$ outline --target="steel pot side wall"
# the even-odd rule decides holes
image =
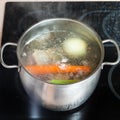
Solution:
[[[44,107],[45,107],[52,110],[59,111],[65,111],[73,109],[83,104],[91,95],[96,87],[97,84],[100,76],[101,70],[101,68],[100,68],[92,75],[89,78],[77,83],[72,84],[68,85],[56,85],[47,83],[37,79],[33,77],[29,74],[22,68],[21,67],[20,76],[21,80],[24,87],[24,88],[29,96],[36,102]]]

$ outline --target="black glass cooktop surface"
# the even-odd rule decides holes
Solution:
[[[73,110],[65,112],[57,112],[48,110],[39,105],[39,106],[34,103],[27,95],[22,86],[17,69],[6,69],[0,65],[0,119],[3,120],[15,119],[19,120],[25,120],[23,119],[32,120],[36,119],[45,120],[49,119],[72,120],[120,120],[120,101],[114,94],[111,90],[108,84],[108,79],[114,81],[114,87],[116,87],[118,93],[120,93],[120,80],[119,82],[120,77],[119,73],[120,69],[119,64],[113,67],[109,66],[105,66],[101,73],[100,79],[96,89],[90,98],[81,106]],[[26,30],[32,25],[42,20],[49,18],[69,18],[84,22],[90,26],[100,35],[102,40],[107,39],[114,39],[119,45],[120,39],[120,23],[119,19],[120,15],[120,2],[8,2],[5,6],[5,14],[4,19],[2,41],[2,45],[7,42],[13,42],[17,43],[20,37],[24,32]],[[15,47],[8,47],[4,53],[4,59],[7,64],[17,64],[16,49]],[[117,56],[115,47],[111,44],[106,44],[104,45],[106,53],[104,61],[114,61]]]

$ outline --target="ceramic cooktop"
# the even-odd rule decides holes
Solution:
[[[22,86],[17,69],[8,69],[4,68],[0,64],[0,119],[6,120],[9,119],[27,119],[31,120],[36,119],[44,120],[48,119],[73,120],[107,120],[105,119],[114,120],[120,120],[120,102],[119,98],[120,88],[120,80],[119,82],[120,77],[119,74],[120,66],[119,64],[113,67],[109,66],[105,66],[101,73],[100,79],[96,89],[90,98],[81,106],[73,110],[65,112],[58,112],[50,111],[42,107],[37,105],[32,101],[30,99],[25,92]],[[5,6],[5,12],[3,28],[2,41],[2,45],[7,42],[13,42],[17,43],[20,37],[24,32],[28,28],[35,23],[48,18],[64,18],[69,18],[84,22],[90,26],[100,35],[102,40],[107,39],[112,39],[116,41],[119,46],[120,38],[120,23],[119,19],[120,15],[120,2],[7,2]],[[4,59],[7,64],[17,64],[16,52],[16,48],[10,48],[12,47],[6,49],[4,55],[5,55]],[[106,53],[104,61],[114,61],[117,57],[116,51],[115,47],[111,44],[106,44],[104,45]],[[114,87],[114,90],[110,89]],[[110,86],[112,82],[112,87]]]

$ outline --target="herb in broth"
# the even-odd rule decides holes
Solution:
[[[58,80],[54,79],[49,82],[52,84],[58,84],[59,86],[59,84],[63,85],[75,83],[80,81],[78,80],[62,80],[56,79]]]

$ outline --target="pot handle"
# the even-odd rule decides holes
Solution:
[[[102,41],[103,44],[108,42],[112,42],[110,43],[114,44],[115,48],[116,46],[117,54],[117,60],[113,62],[106,62],[102,63],[102,70],[105,64],[106,65],[115,65],[119,63],[120,61],[120,50],[118,45],[115,41],[111,39],[107,39],[107,40]]]
[[[4,62],[3,58],[3,54],[4,50],[7,46],[17,46],[17,44],[15,43],[10,42],[6,43],[2,46],[1,51],[1,64],[6,68],[19,68],[19,66],[17,65],[8,65]]]

